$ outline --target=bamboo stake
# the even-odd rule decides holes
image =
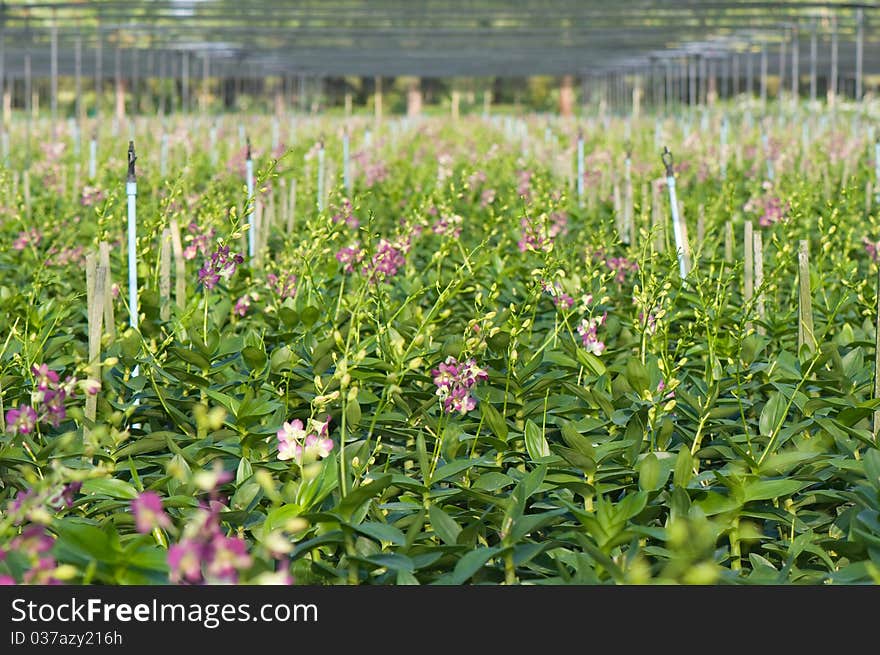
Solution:
[[[258,269],[262,267],[263,241],[263,233],[264,206],[263,202],[259,197],[254,200],[255,206],[252,221],[252,229],[254,237],[254,246],[255,250],[254,257],[254,267]]]
[[[112,277],[110,265],[110,255],[109,244],[102,241],[99,245],[99,258],[100,266],[106,270],[106,285],[107,292],[104,296],[104,304],[103,308],[105,332],[109,335],[111,342],[115,339],[116,334],[115,317],[113,302],[113,296],[110,290],[112,287]]]
[[[631,174],[631,161],[628,156],[626,161],[624,187],[623,218],[624,244],[632,244],[634,231],[633,226],[634,219],[633,214],[634,209],[633,204],[633,188]]]
[[[724,257],[724,260],[729,263],[733,261],[733,255],[735,238],[733,225],[732,221],[728,220],[725,225]]]
[[[171,241],[175,265],[175,300],[178,308],[184,308],[186,303],[186,283],[185,262],[184,258],[179,225],[176,218],[172,218],[170,221]]]
[[[287,217],[287,231],[288,235],[293,233],[295,223],[296,207],[297,185],[296,179],[292,178],[290,182]]]
[[[620,187],[616,179],[613,184],[613,201],[615,226],[618,236],[621,241],[625,241],[624,225],[623,212]]]
[[[31,205],[30,182],[30,177],[29,170],[25,170],[23,173],[23,185],[26,215],[29,219],[31,215]]]
[[[872,181],[868,180],[866,183],[865,194],[865,215],[868,216],[870,215],[872,207],[873,185]]]
[[[760,230],[756,230],[753,236],[754,241],[753,245],[754,251],[754,284],[757,295],[756,300],[756,306],[758,318],[762,321],[766,320],[764,298],[762,289],[763,281],[763,251],[762,234]],[[765,329],[763,325],[758,325],[757,330],[758,334],[765,334]]]
[[[877,299],[877,306],[875,324],[875,360],[874,383],[874,398],[880,398],[880,267],[878,269],[876,289]],[[880,434],[880,409],[876,409],[873,415],[873,434],[875,442],[878,440],[878,434]]]
[[[279,196],[278,200],[279,206],[279,220],[283,225],[287,226],[289,205],[288,200],[287,181],[284,177],[279,180]]]
[[[754,294],[754,253],[753,246],[754,242],[753,229],[753,223],[747,220],[744,225],[744,277],[743,304],[748,306]]]
[[[88,253],[86,260],[86,274],[89,364],[90,373],[96,380],[101,381],[100,356],[101,339],[103,332],[102,321],[108,269],[104,266],[97,263],[98,259],[93,253]],[[94,423],[96,418],[97,394],[90,394],[86,396],[85,417]]]
[[[798,353],[800,353],[802,346],[806,345],[810,353],[814,353],[817,346],[814,331],[809,266],[809,245],[807,240],[800,240],[799,244],[798,261],[799,305],[799,330]]]
[[[159,284],[160,296],[160,316],[161,320],[166,321],[170,318],[171,298],[170,300],[171,276],[171,230],[166,228],[162,231],[160,254],[160,280]]]
[[[665,225],[662,214],[661,203],[660,181],[658,178],[652,185],[652,226],[655,236],[655,249],[659,254],[665,251]]]
[[[275,189],[273,188],[268,195],[268,202],[266,210],[266,219],[265,221],[266,227],[264,239],[267,246],[268,245],[269,233],[275,222],[276,216],[276,212]]]
[[[698,248],[702,249],[702,245],[705,237],[705,208],[703,204],[698,204],[697,229],[697,236]]]

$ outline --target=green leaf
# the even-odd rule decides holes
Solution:
[[[551,454],[549,446],[543,430],[538,427],[531,419],[526,421],[525,430],[525,442],[526,450],[533,462]]]
[[[93,494],[104,495],[114,499],[131,500],[137,498],[138,494],[137,490],[130,484],[122,480],[111,478],[95,478],[84,481],[81,490],[82,494]]]
[[[497,547],[481,547],[465,554],[456,564],[452,573],[442,576],[434,584],[459,585],[464,584],[486,564],[490,560],[500,552],[501,548]]]
[[[120,553],[113,545],[108,534],[96,526],[73,519],[67,519],[60,521],[55,521],[52,526],[58,537],[53,548],[61,561],[71,561],[86,564],[94,560],[101,564],[108,565],[114,563],[118,560]]]
[[[809,482],[791,479],[778,479],[774,480],[758,480],[746,482],[743,487],[744,502],[759,500],[769,500],[791,495],[795,493],[809,484]]]
[[[693,476],[693,459],[689,450],[686,446],[682,445],[678,453],[674,467],[673,480],[674,485],[683,488],[687,486]]]
[[[582,454],[576,450],[571,448],[567,448],[557,445],[553,445],[552,450],[564,458],[569,463],[573,466],[581,470],[588,475],[596,472],[596,462],[591,458]]]
[[[276,507],[269,511],[263,523],[262,528],[264,535],[267,535],[273,531],[279,529],[284,529],[290,520],[299,516],[300,512],[300,506],[292,504],[287,504]]]
[[[246,346],[241,353],[242,357],[247,366],[252,370],[257,370],[262,368],[265,364],[267,360],[266,353],[260,348],[252,346]]]
[[[571,422],[566,422],[562,425],[561,432],[563,439],[570,448],[578,452],[582,455],[594,461],[596,457],[595,449],[590,439],[580,434]]]
[[[477,458],[473,459],[458,459],[437,468],[431,478],[431,483],[435,483],[457,475],[463,471],[484,462],[483,458]]]
[[[302,310],[301,316],[301,320],[307,327],[311,327],[317,321],[321,314],[320,310],[314,306],[309,306]]]
[[[516,481],[508,475],[498,472],[490,471],[479,476],[473,484],[471,488],[489,491],[495,491],[512,484]]]
[[[638,484],[639,488],[645,491],[655,491],[663,486],[665,480],[661,479],[661,466],[657,456],[653,453],[648,453],[641,461],[638,468],[639,474],[639,479]]]
[[[193,350],[174,346],[169,348],[169,352],[175,355],[184,361],[194,365],[201,369],[205,370],[210,369],[210,361],[203,355]]]
[[[389,542],[395,545],[404,545],[406,542],[406,538],[403,532],[397,528],[388,524],[376,522],[367,522],[351,526],[354,530],[381,542]]]
[[[360,486],[348,493],[338,506],[338,510],[343,516],[347,518],[365,502],[383,492],[391,483],[392,477],[389,473],[378,477],[368,484]]]
[[[480,404],[480,411],[494,434],[503,441],[507,441],[508,431],[508,427],[506,421],[490,402],[485,401]]]
[[[874,449],[870,449],[865,452],[863,462],[866,476],[868,483],[872,485],[875,489],[880,490],[880,451]]]
[[[437,505],[431,504],[428,509],[429,518],[434,531],[441,540],[446,544],[450,546],[456,545],[458,537],[462,530],[458,523]]]
[[[576,352],[576,356],[580,364],[581,364],[596,377],[606,374],[606,367],[600,359],[582,348],[577,348]]]
[[[347,423],[352,427],[356,427],[360,423],[361,417],[361,409],[359,404],[357,398],[353,398],[346,403],[345,410],[345,415]]]
[[[240,486],[253,475],[253,470],[251,465],[247,458],[241,458],[237,470],[235,482],[236,486]]]
[[[630,385],[637,393],[641,394],[648,390],[650,386],[650,375],[646,366],[641,363],[638,359],[632,357],[628,359],[625,369],[625,376],[627,381]]]
[[[780,425],[786,414],[787,399],[778,391],[773,391],[761,412],[759,420],[759,430],[761,435],[767,437],[771,436],[776,427]]]

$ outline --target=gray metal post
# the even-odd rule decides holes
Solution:
[[[671,107],[673,100],[673,90],[672,67],[671,61],[667,60],[666,63],[665,88],[664,101],[664,109],[668,111]]]
[[[58,101],[58,38],[57,25],[53,22],[50,28],[50,103],[53,133],[56,128]]]
[[[168,112],[167,101],[167,92],[168,86],[167,82],[168,72],[168,54],[166,50],[164,50],[160,53],[159,68],[159,114],[163,116]]]
[[[781,100],[783,96],[784,88],[785,63],[786,59],[786,40],[784,36],[780,43],[779,50],[779,75],[778,98]]]
[[[28,120],[30,120],[32,108],[32,87],[31,64],[31,56],[30,52],[26,52],[24,60],[25,92],[25,107]]]
[[[96,33],[95,60],[95,75],[94,79],[95,99],[95,113],[96,117],[100,115],[101,103],[101,98],[103,94],[103,42],[100,29]]]
[[[750,97],[754,97],[754,58],[753,53],[750,51],[746,53],[746,92]]]
[[[828,93],[829,100],[833,101],[838,91],[838,41],[837,20],[836,15],[832,15],[832,22],[831,47],[831,62],[830,79]]]
[[[75,110],[76,120],[79,121],[82,119],[82,104],[81,100],[82,94],[82,40],[81,36],[77,36],[74,45],[75,93]]]
[[[698,60],[698,78],[699,89],[698,102],[704,105],[707,103],[708,93],[708,63],[707,58],[701,55]]]
[[[816,21],[812,24],[810,50],[810,101],[815,102],[817,95],[817,78],[818,48],[818,34]]]
[[[697,101],[697,63],[695,58],[692,57],[688,59],[689,102],[690,106],[695,106]]]
[[[189,86],[189,53],[184,50],[181,54],[181,79],[182,111],[186,113],[190,111]]]
[[[737,97],[740,93],[740,55],[735,52],[732,56],[731,68],[732,84],[732,96]]]
[[[140,77],[139,64],[141,56],[139,49],[135,48],[131,50],[131,94],[131,112],[132,116],[136,116],[140,110]]]
[[[799,96],[799,85],[800,81],[799,62],[799,31],[797,25],[792,28],[791,39],[792,54],[791,73],[792,75],[791,88],[792,95],[795,101]]]
[[[200,94],[200,111],[203,112],[207,109],[210,67],[210,58],[207,52],[203,56],[203,67],[202,86]]]
[[[767,97],[767,74],[768,60],[766,46],[762,45],[760,56],[760,97],[762,105],[766,103]]]
[[[864,47],[864,14],[863,9],[859,8],[856,13],[857,26],[856,45],[856,60],[855,99],[859,102],[862,98],[863,57]]]

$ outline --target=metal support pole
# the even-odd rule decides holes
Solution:
[[[732,93],[733,97],[737,97],[740,93],[740,55],[735,53],[732,56],[731,66],[732,88]]]
[[[689,91],[689,103],[692,108],[697,104],[697,64],[696,57],[689,58],[688,64]]]
[[[746,92],[749,97],[754,97],[754,57],[752,52],[748,51],[746,54]]]
[[[831,47],[831,64],[829,88],[827,94],[829,103],[833,104],[838,91],[838,39],[837,20],[836,15],[832,15],[832,22]]]
[[[856,13],[857,26],[856,43],[855,99],[859,102],[862,98],[864,38],[864,13],[863,9],[859,8]]]
[[[95,117],[100,116],[101,104],[101,98],[103,94],[103,39],[99,28],[96,34],[95,57],[94,80],[95,104]]]
[[[82,120],[82,103],[81,99],[82,95],[82,38],[78,35],[75,40],[74,49],[75,88],[75,115],[78,122]]]
[[[817,96],[817,78],[818,46],[818,39],[817,24],[814,22],[812,26],[810,46],[810,101],[815,103]]]
[[[781,100],[784,92],[784,82],[786,55],[786,40],[784,36],[780,43],[779,50],[779,82],[777,94],[778,99]]]
[[[58,102],[58,36],[57,25],[53,22],[50,28],[50,104],[53,134],[56,129]]]
[[[792,77],[791,84],[791,90],[794,101],[797,101],[799,95],[800,83],[799,60],[799,31],[797,25],[792,28],[791,39],[792,58],[791,67],[791,73]]]
[[[137,329],[138,321],[137,259],[136,242],[136,209],[137,187],[135,171],[135,163],[136,159],[133,141],[130,140],[128,150],[128,171],[126,183],[126,187],[128,218],[128,232],[127,236],[128,248],[128,275],[129,289],[130,327]]]
[[[768,58],[766,48],[762,44],[760,56],[760,97],[762,105],[766,104],[767,98],[767,78]]]
[[[686,232],[682,222],[678,207],[674,172],[673,167],[672,156],[667,147],[664,151],[662,159],[666,169],[666,180],[668,189],[673,226],[674,236],[676,244],[677,255],[679,266],[680,276],[683,280],[687,275],[690,269],[690,264],[687,251],[686,238]]]
[[[184,113],[189,112],[190,108],[189,85],[189,53],[185,51],[181,53],[181,84],[182,110]]]

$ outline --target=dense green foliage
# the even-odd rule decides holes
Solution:
[[[19,177],[0,222],[0,399],[7,424],[0,445],[0,572],[17,582],[47,580],[112,584],[161,583],[188,577],[168,562],[167,547],[199,539],[192,527],[216,519],[216,532],[247,546],[229,576],[241,582],[350,583],[843,583],[880,581],[880,457],[872,431],[877,267],[862,241],[880,238],[864,185],[874,179],[873,147],[865,119],[842,112],[770,115],[763,124],[746,110],[727,108],[730,127],[722,175],[719,112],[665,121],[432,120],[376,126],[351,121],[353,195],[348,209],[342,184],[342,122],[302,119],[295,125],[262,117],[241,118],[254,142],[267,239],[260,266],[246,258],[244,153],[234,117],[221,119],[213,152],[208,122],[187,118],[170,125],[166,180],[160,174],[159,122],[138,123],[138,265],[141,318],[138,332],[127,328],[124,140],[101,130],[96,186],[106,197],[85,207],[75,180],[86,182],[87,142],[76,156],[70,134],[32,158],[28,202]],[[83,255],[102,240],[111,243],[111,278],[117,285],[115,338],[105,332],[96,422],[85,418],[83,389],[71,396],[58,426],[42,419],[29,433],[11,428],[8,410],[36,403],[40,364],[64,377],[91,378]],[[681,281],[671,229],[658,233],[650,187],[664,174],[659,154],[664,144],[673,150],[695,266]],[[197,255],[186,263],[186,300],[181,308],[160,295],[160,237],[174,217]],[[330,455],[280,460],[278,432],[287,421],[323,422],[329,414]],[[432,372],[450,357],[487,373],[468,388],[476,407],[447,413]],[[807,239],[816,348],[800,343],[797,243]],[[743,225],[748,220],[763,237],[763,283],[745,297]],[[246,260],[209,290],[197,274],[221,240]],[[145,490],[157,493],[170,520],[139,530],[130,504]],[[618,236],[627,197],[623,157],[631,148],[634,237],[625,245]],[[318,137],[324,139],[331,188],[324,212],[315,209]],[[585,133],[585,196],[580,204],[573,179],[578,128]],[[47,537],[45,569],[21,543],[33,525]],[[25,149],[15,144],[3,184],[24,167]],[[297,180],[293,230],[287,230],[288,188]],[[660,224],[670,222],[665,186],[657,193]],[[294,145],[272,160],[272,132]],[[338,255],[344,247],[355,261],[348,273]],[[53,498],[67,488],[69,503]]]

